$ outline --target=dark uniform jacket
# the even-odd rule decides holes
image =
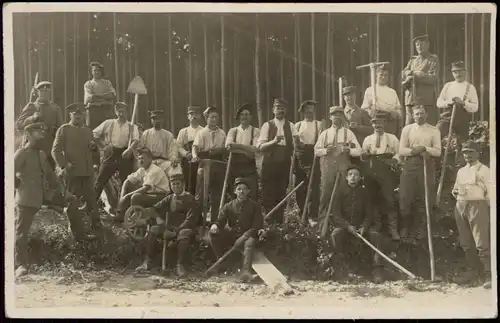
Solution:
[[[36,148],[22,147],[16,151],[14,156],[15,170],[23,175],[23,180],[18,182],[17,190],[15,200],[18,205],[23,206],[39,208],[43,203],[44,199],[48,199],[49,190],[57,187],[58,183],[56,176],[54,172],[48,163],[45,152]]]
[[[346,228],[351,225],[357,228],[362,227],[366,229],[370,228],[372,213],[372,204],[368,190],[360,184],[353,188],[346,183],[342,183],[339,188],[339,191],[335,199],[334,210],[334,216],[333,223],[336,228]]]
[[[434,54],[429,54],[425,58],[418,56],[412,56],[402,74],[403,82],[405,78],[404,73],[409,70],[416,71],[421,71],[427,74],[421,77],[415,76],[416,98],[413,97],[412,92],[412,80],[405,85],[406,90],[405,93],[405,105],[410,105],[419,104],[431,106],[435,106],[436,100],[435,84],[436,84],[438,76],[439,68],[438,56]]]
[[[68,174],[72,176],[83,176],[85,177],[93,175],[93,165],[95,160],[99,160],[98,150],[91,147],[94,140],[92,130],[86,126],[78,127],[70,123],[62,125],[57,131],[52,149],[52,155],[58,166],[64,168],[70,161],[73,167]]]
[[[165,221],[167,230],[174,230],[175,227],[179,231],[183,229],[194,229],[199,221],[198,218],[200,215],[197,211],[195,200],[194,196],[188,192],[183,192],[181,195],[177,196],[173,193],[168,195],[152,207]]]
[[[224,205],[216,222],[214,223],[222,230],[227,225],[239,234],[246,234],[251,237],[256,238],[259,230],[263,228],[263,218],[261,205],[250,199],[240,202],[236,198],[230,202]]]
[[[371,125],[371,120],[370,116],[367,111],[358,107],[352,112],[351,119],[347,122],[353,122],[359,125],[355,128],[349,128],[355,135],[358,142],[362,144],[365,138],[369,135],[373,133],[373,129]]]

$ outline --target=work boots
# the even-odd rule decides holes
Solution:
[[[188,243],[187,239],[180,239],[178,243],[178,250],[176,272],[179,277],[183,277],[187,274],[185,269],[183,265],[184,259],[185,254],[188,247]]]
[[[486,289],[491,289],[491,276],[490,261],[489,257],[485,257],[480,259],[483,267],[484,279],[482,287]]]
[[[245,246],[243,254],[243,261],[242,272],[240,278],[242,282],[247,282],[252,279],[251,270],[253,258],[253,254],[254,250],[253,246]]]
[[[466,285],[471,284],[477,282],[480,278],[481,270],[477,255],[477,252],[475,248],[469,249],[464,251],[468,268],[460,276],[455,279],[455,283],[462,285]]]
[[[388,224],[389,234],[390,234],[392,239],[397,241],[400,240],[400,237],[398,233],[397,217],[397,213],[395,212],[393,212],[388,214]]]
[[[139,272],[148,271],[150,268],[151,261],[150,257],[146,257],[146,258],[142,264],[134,270],[137,272]]]

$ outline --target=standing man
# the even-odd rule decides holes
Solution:
[[[198,163],[192,163],[192,147],[197,133],[204,128],[200,124],[201,118],[202,120],[201,108],[197,106],[189,106],[188,108],[187,115],[190,125],[180,130],[177,139],[177,145],[182,164],[182,171],[185,178],[186,188],[187,191],[194,195],[196,186]]]
[[[89,67],[92,78],[84,84],[84,103],[87,109],[87,118],[86,122],[88,127],[92,129],[96,128],[100,124],[104,121],[113,117],[113,104],[116,98],[116,92],[109,80],[104,79],[104,66],[97,62],[91,62]]]
[[[115,109],[116,119],[109,119],[105,121],[93,130],[93,135],[96,142],[103,152],[102,160],[95,184],[96,196],[98,200],[105,186],[116,171],[119,171],[121,186],[124,183],[128,175],[134,171],[134,156],[133,151],[138,144],[139,136],[139,132],[137,127],[128,121],[128,106],[123,102],[116,102]]]
[[[372,130],[370,122],[370,116],[366,110],[359,107],[356,103],[356,86],[345,86],[342,91],[343,95],[346,105],[344,110],[345,116],[347,122],[347,126],[355,135],[358,142],[363,142],[364,138],[372,133]]]
[[[485,165],[479,162],[479,147],[477,143],[470,141],[463,144],[462,151],[467,164],[458,171],[456,181],[452,193],[457,200],[455,211],[455,218],[459,234],[460,244],[464,252],[467,261],[468,269],[456,282],[462,284],[470,283],[478,278],[482,278],[484,288],[491,288],[490,232],[490,189],[491,181],[489,168]]]
[[[66,181],[67,190],[77,198],[71,201],[68,207],[67,213],[74,213],[78,212],[78,198],[83,197],[87,205],[87,209],[90,213],[92,229],[96,230],[101,227],[100,217],[97,206],[97,200],[93,180],[93,161],[98,159],[98,150],[97,145],[94,141],[92,130],[85,125],[85,106],[81,103],[74,103],[65,108],[70,116],[70,122],[61,126],[57,131],[52,149],[52,154],[53,158],[59,167],[63,170]],[[69,216],[71,229],[74,232],[81,229],[79,221],[74,221]]]
[[[203,210],[210,200],[210,207],[211,221],[216,221],[219,214],[219,205],[221,198],[224,180],[225,170],[225,163],[223,162],[227,154],[225,147],[226,135],[224,131],[218,127],[219,116],[217,110],[213,107],[209,107],[203,112],[206,119],[207,126],[198,132],[194,140],[192,151],[192,162],[199,163],[197,175],[196,194],[196,200],[201,202]]]
[[[394,191],[398,184],[391,166],[399,162],[399,157],[398,153],[399,147],[399,141],[395,135],[385,132],[385,128],[386,122],[385,115],[376,115],[371,119],[374,133],[366,138],[363,143],[363,150],[360,158],[365,162],[365,182],[369,192],[370,192],[372,201],[379,201],[379,213],[387,215],[388,231],[393,240],[399,240],[398,225],[398,214]],[[376,225],[380,225],[383,221],[375,221]],[[375,230],[381,231],[380,227],[374,226]]]
[[[252,116],[251,106],[246,103],[238,107],[235,118],[239,120],[240,126],[229,129],[226,141],[226,149],[232,153],[232,157],[230,173],[230,178],[227,185],[230,185],[229,192],[233,191],[232,184],[235,178],[240,177],[246,178],[250,186],[250,198],[257,201],[258,191],[258,177],[256,165],[255,155],[258,150],[257,146],[260,133],[260,129],[251,126]]]
[[[389,79],[389,71],[386,65],[380,65],[377,69],[376,74],[377,72],[376,97],[377,106],[373,107],[373,90],[372,86],[368,87],[365,92],[362,108],[366,110],[371,115],[369,116],[374,117],[376,111],[382,111],[388,113],[385,129],[386,132],[397,136],[400,130],[398,125],[402,124],[403,116],[402,108],[397,94],[395,90],[387,86]]]
[[[334,106],[329,109],[332,126],[328,129],[322,132],[314,148],[315,156],[320,157],[321,172],[322,176],[321,181],[321,186],[322,190],[320,200],[318,220],[319,224],[317,229],[321,232],[325,217],[328,216],[327,211],[334,186],[337,172],[340,172],[341,180],[345,179],[346,171],[351,164],[350,157],[359,157],[361,153],[361,147],[354,133],[350,130],[344,127],[344,120],[345,114],[343,109],[338,106]]]
[[[63,123],[63,115],[59,106],[54,103],[50,100],[52,88],[52,84],[47,81],[41,81],[35,87],[37,97],[36,101],[32,103],[28,103],[22,111],[16,123],[16,126],[19,131],[23,131],[25,127],[31,124],[41,122],[46,126],[42,148],[45,153],[48,162],[52,169],[55,170],[55,163],[51,155],[51,151],[56,131]]]
[[[424,106],[415,106],[413,109],[413,116],[415,123],[407,125],[403,128],[400,142],[399,154],[405,158],[403,169],[400,179],[400,206],[402,221],[400,236],[402,240],[407,238],[412,242],[424,238],[426,230],[425,193],[425,182],[423,166],[423,158],[427,158],[427,164],[428,174],[427,183],[429,190],[429,204],[434,206],[435,190],[435,162],[431,157],[439,158],[441,155],[441,140],[439,131],[437,128],[426,123],[427,115],[427,111]]]
[[[472,114],[478,110],[478,98],[476,88],[466,80],[467,71],[465,69],[465,63],[461,61],[452,63],[451,69],[454,79],[454,81],[445,84],[441,92],[437,101],[437,107],[441,110],[440,117],[437,127],[441,134],[441,138],[448,136],[449,128],[451,120],[451,115],[454,105],[456,108],[455,120],[453,122],[453,131],[457,136],[459,145],[468,139],[469,123],[472,119]]]
[[[402,72],[402,80],[405,91],[406,125],[413,123],[411,106],[423,105],[427,111],[428,119],[428,124],[435,125],[437,121],[437,112],[435,106],[436,99],[435,86],[437,82],[439,69],[439,64],[437,55],[429,53],[429,40],[427,34],[413,39],[418,55],[411,57],[406,67]]]
[[[177,148],[177,144],[175,138],[172,133],[162,128],[164,120],[164,114],[162,110],[158,110],[150,112],[151,122],[153,126],[152,128],[145,130],[140,139],[139,147],[144,147],[149,149],[153,154],[153,163],[163,169],[168,177],[171,171],[172,172],[182,173],[182,169],[177,169],[179,152]]]
[[[291,165],[291,160],[298,136],[294,124],[285,119],[287,102],[285,100],[276,98],[274,101],[273,111],[275,118],[263,124],[259,139],[259,149],[264,153],[262,168],[262,189],[263,205],[266,212],[268,212],[272,209],[285,197],[287,188],[289,183],[289,173]],[[281,206],[273,215],[272,221],[276,223],[283,223],[284,206]]]
[[[314,176],[312,180],[310,204],[306,206],[305,201],[307,193],[307,189],[311,174],[313,163],[315,158],[314,153],[314,147],[322,130],[321,122],[315,119],[315,109],[317,102],[312,100],[305,100],[301,105],[298,112],[302,114],[304,119],[296,123],[295,126],[299,139],[299,143],[296,150],[297,159],[295,165],[296,183],[304,181],[304,185],[296,191],[296,195],[297,203],[302,214],[304,208],[308,208],[308,213],[311,225],[315,225],[317,218],[319,203],[319,188],[321,175],[318,164]]]

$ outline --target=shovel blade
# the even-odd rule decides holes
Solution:
[[[137,76],[133,78],[128,87],[127,92],[129,93],[145,95],[147,94],[147,90],[145,84],[143,80],[140,76]]]

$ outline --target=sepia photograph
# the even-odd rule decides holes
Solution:
[[[301,3],[11,3],[4,5],[4,169],[5,305],[7,318],[280,318],[284,319],[481,318],[497,318],[495,61],[496,53],[496,6],[492,3]]]

